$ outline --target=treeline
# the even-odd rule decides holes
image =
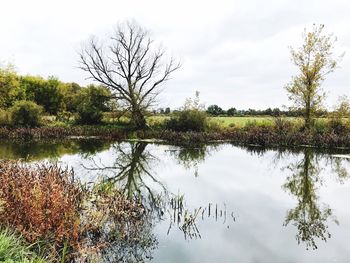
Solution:
[[[303,110],[292,110],[290,109],[286,110],[282,110],[278,108],[269,108],[262,110],[258,110],[249,108],[248,110],[243,110],[232,107],[226,110],[223,109],[217,105],[210,105],[206,110],[207,113],[212,116],[271,116],[276,117],[280,116],[295,117],[300,117],[304,115]],[[317,117],[325,116],[328,112],[325,110],[320,110],[315,113]]]
[[[78,84],[73,82],[67,83],[61,81],[55,77],[50,77],[46,79],[40,76],[22,75],[17,74],[13,66],[9,65],[0,69],[0,110],[10,112],[16,108],[21,108],[19,109],[24,115],[24,111],[29,111],[36,107],[36,111],[40,112],[41,114],[52,115],[69,118],[72,114],[77,114],[76,120],[85,123],[96,123],[102,120],[102,112],[111,110],[114,106],[109,89],[100,85],[90,85],[83,87]],[[26,113],[30,115],[31,111]]]
[[[205,109],[206,113],[211,116],[234,116],[238,117],[251,116],[269,116],[276,117],[280,116],[293,117],[303,117],[303,110],[282,110],[279,108],[269,108],[262,110],[258,110],[249,108],[248,110],[240,109],[236,109],[234,106],[226,110],[222,109],[220,106],[213,104],[215,105],[211,105]],[[176,113],[180,110],[175,110],[171,111],[169,107],[165,108],[160,108],[152,113],[157,114],[170,114],[171,112]],[[325,110],[319,110],[314,114],[318,117],[326,116],[329,112]]]

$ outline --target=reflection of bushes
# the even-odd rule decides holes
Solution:
[[[58,158],[65,154],[75,154],[80,153],[84,156],[96,153],[108,148],[110,145],[109,141],[99,140],[70,139],[72,140],[66,139],[68,140],[49,140],[40,140],[20,141],[16,141],[0,140],[0,158],[13,159],[20,159],[39,160],[47,158]]]

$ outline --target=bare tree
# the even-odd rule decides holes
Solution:
[[[145,111],[154,103],[157,96],[159,94],[161,85],[169,79],[171,74],[180,67],[180,63],[171,57],[166,62],[166,54],[164,49],[160,47],[154,48],[154,42],[151,38],[149,32],[135,22],[127,21],[117,26],[114,32],[108,41],[102,43],[94,36],[85,46],[80,53],[80,68],[90,74],[90,78],[110,88],[115,96],[131,113],[133,125],[137,128],[143,128],[147,125],[144,115]]]
[[[332,34],[327,35],[323,33],[324,25],[314,25],[313,31],[308,32],[305,30],[303,34],[303,45],[297,49],[291,48],[292,61],[297,66],[300,73],[296,76],[294,76],[291,82],[286,87],[289,99],[294,102],[295,108],[303,110],[305,123],[306,128],[310,128],[315,112],[320,109],[326,96],[321,87],[326,75],[334,71],[341,56],[339,58],[335,58],[333,54],[333,50],[336,39]]]

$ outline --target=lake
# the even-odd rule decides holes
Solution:
[[[316,150],[311,148],[269,150],[256,147],[243,148],[228,144],[213,144],[196,147],[181,147],[159,143],[135,142],[112,142],[96,140],[66,140],[62,141],[15,142],[0,141],[0,158],[17,159],[25,159],[32,162],[58,162],[60,166],[72,168],[83,183],[92,184],[104,177],[118,185],[127,196],[138,195],[148,210],[148,225],[138,234],[142,241],[120,244],[105,254],[105,261],[138,262],[316,262],[349,262],[350,250],[347,243],[350,237],[350,210],[347,205],[350,198],[350,151],[346,150],[329,152]]]

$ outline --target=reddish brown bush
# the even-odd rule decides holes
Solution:
[[[60,246],[63,242],[68,241],[71,245],[79,239],[79,210],[82,197],[82,191],[79,184],[75,181],[73,171],[64,170],[55,165],[31,165],[13,161],[0,161],[0,199],[3,204],[3,210],[0,214],[0,224],[8,225],[20,232],[29,242],[34,242],[40,240],[50,240]]]

